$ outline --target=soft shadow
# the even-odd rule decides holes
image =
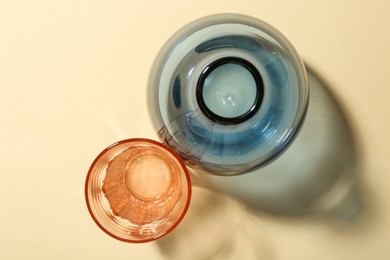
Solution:
[[[259,260],[272,260],[271,247],[266,232],[257,224],[253,220],[253,216],[247,211],[245,207],[236,201],[209,189],[194,186],[190,208],[182,222],[174,231],[155,242],[165,259],[180,260],[184,259],[189,260],[200,260],[204,259],[223,260],[234,260],[238,259]]]
[[[259,226],[261,216],[265,215],[288,218],[331,220],[331,222],[351,227],[361,226],[361,221],[366,214],[365,194],[359,182],[361,172],[359,152],[353,129],[341,104],[331,91],[325,80],[310,67],[307,67],[311,91],[310,102],[306,119],[299,134],[291,146],[281,156],[266,166],[238,176],[216,176],[197,173],[193,173],[194,192],[189,211],[181,224],[170,234],[155,242],[166,259],[249,259],[270,260],[274,259],[271,240],[264,228]]]
[[[322,77],[311,68],[307,66],[310,88],[310,101],[306,118],[301,130],[294,142],[284,153],[273,162],[266,166],[242,175],[230,177],[210,176],[202,176],[202,181],[204,185],[229,195],[237,199],[253,210],[286,216],[296,216],[311,215],[324,216],[345,222],[349,222],[360,216],[364,208],[359,181],[360,169],[358,152],[353,130],[341,104],[335,97]]]

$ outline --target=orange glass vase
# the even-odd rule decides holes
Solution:
[[[189,173],[179,157],[166,146],[153,140],[145,139],[127,139],[111,145],[99,154],[89,169],[85,186],[85,193],[88,209],[92,217],[98,226],[109,235],[122,241],[135,243],[152,241],[168,233],[175,228],[182,219],[188,208],[191,195],[191,187]]]

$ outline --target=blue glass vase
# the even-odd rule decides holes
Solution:
[[[218,175],[234,175],[243,173],[264,165],[274,159],[285,150],[297,134],[304,119],[308,103],[309,89],[305,67],[299,56],[289,41],[273,27],[262,21],[246,16],[226,14],[205,17],[186,26],[177,32],[166,44],[158,55],[151,73],[148,92],[150,116],[161,141],[178,153],[188,166],[198,171]]]

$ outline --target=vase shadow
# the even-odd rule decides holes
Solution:
[[[306,64],[310,88],[310,99],[305,121],[300,132],[287,150],[272,162],[265,166],[237,176],[225,177],[206,175],[199,176],[203,185],[236,198],[251,209],[285,216],[320,215],[328,215],[344,221],[351,220],[362,212],[363,208],[362,192],[360,188],[359,179],[361,168],[359,164],[359,155],[353,129],[341,104],[332,92],[323,78],[311,67]]]

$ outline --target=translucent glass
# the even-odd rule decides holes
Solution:
[[[308,84],[305,68],[299,56],[293,47],[283,35],[271,26],[257,19],[238,15],[215,15],[198,20],[184,27],[171,38],[161,51],[153,67],[149,84],[149,107],[152,121],[161,141],[169,146],[182,157],[187,164],[195,169],[218,175],[231,175],[243,173],[255,167],[262,166],[283,152],[292,141],[304,119],[308,101]]]
[[[188,208],[191,195],[191,187],[188,171],[179,157],[167,147],[157,142],[146,139],[129,139],[114,144],[104,150],[95,160],[89,170],[85,186],[85,193],[87,205],[92,218],[101,229],[114,238],[127,242],[147,242],[158,238],[168,233],[175,228],[182,219]]]

